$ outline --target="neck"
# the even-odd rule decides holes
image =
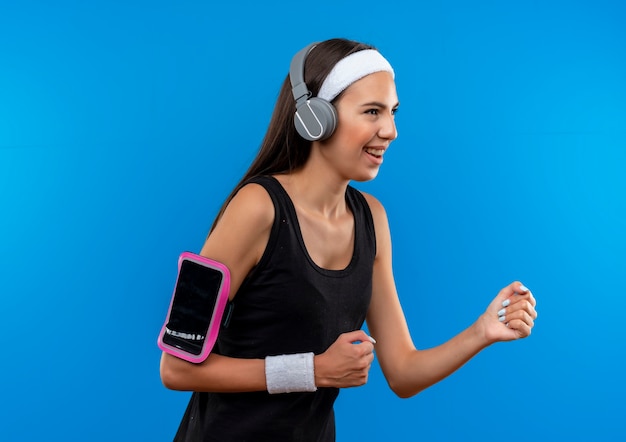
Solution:
[[[278,176],[277,177],[290,196],[295,205],[298,209],[313,213],[329,218],[341,216],[346,213],[345,193],[349,182],[346,180],[339,180],[335,177],[325,176],[326,174],[320,173],[320,168],[306,167],[292,173]]]

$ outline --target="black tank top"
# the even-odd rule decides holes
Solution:
[[[376,251],[374,228],[370,209],[362,194],[351,186],[347,187],[346,202],[354,217],[355,235],[353,256],[348,266],[342,270],[330,270],[318,267],[308,254],[301,233],[293,203],[279,182],[274,177],[257,177],[248,182],[263,185],[271,197],[275,208],[275,217],[267,246],[262,258],[243,283],[236,295],[230,324],[221,330],[214,351],[226,356],[238,358],[264,358],[269,355],[275,355],[308,352],[323,353],[342,333],[362,328],[371,298],[373,264]],[[335,427],[333,405],[339,391],[335,388],[318,388],[317,392],[277,394],[271,395],[266,392],[238,393],[193,393],[175,439],[177,441],[255,442],[266,441],[330,442],[335,440]]]

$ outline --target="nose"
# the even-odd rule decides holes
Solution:
[[[392,141],[396,139],[398,135],[396,126],[395,121],[395,116],[392,112],[385,114],[385,118],[381,119],[381,125],[378,132],[379,137],[385,139]]]

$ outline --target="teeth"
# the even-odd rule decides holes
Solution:
[[[377,156],[381,156],[384,154],[385,150],[383,149],[375,149],[367,148],[369,149],[365,149],[367,153]]]

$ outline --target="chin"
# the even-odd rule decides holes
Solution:
[[[358,176],[353,178],[352,180],[358,182],[365,182],[374,180],[377,177],[378,173],[378,169],[375,171],[370,172],[372,173],[358,175]]]

